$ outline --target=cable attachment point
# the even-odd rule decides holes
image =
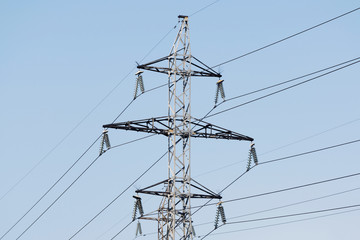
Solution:
[[[108,135],[107,132],[108,134],[108,130],[104,129],[103,133],[100,147],[100,151],[99,155],[101,155],[105,152],[107,151],[104,148],[105,144],[107,149],[107,150],[111,148],[111,147]]]
[[[215,104],[217,104],[219,96],[219,92],[223,100],[225,100],[225,94],[223,84],[224,80],[220,80],[216,83],[217,85],[217,87],[215,99]]]
[[[144,71],[139,71],[134,75],[137,75],[135,90],[134,94],[134,98],[135,100],[138,96],[138,89],[140,88],[141,93],[144,93],[145,91],[144,86],[143,79],[141,75],[143,72]]]
[[[222,204],[221,200],[217,205],[218,205],[215,218],[215,223],[214,225],[216,230],[218,228],[219,220],[220,216],[223,224],[227,223],[226,222],[226,219],[224,209],[222,205]]]
[[[139,212],[142,217],[144,213],[142,204],[141,199],[139,196],[133,196],[135,199],[134,207],[133,212],[133,221],[135,221],[137,214],[138,210]]]
[[[251,167],[251,163],[253,159],[255,165],[258,165],[258,160],[255,147],[253,146],[256,144],[252,143],[251,143],[250,147],[248,160],[247,171],[249,171]]]
[[[138,220],[136,231],[136,236],[135,234],[136,238],[139,234],[141,237],[142,233],[142,230],[140,222]]]

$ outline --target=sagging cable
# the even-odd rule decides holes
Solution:
[[[137,75],[135,90],[134,94],[134,98],[135,100],[138,96],[138,89],[140,88],[141,93],[144,93],[145,91],[144,86],[143,79],[141,75],[143,72],[144,71],[139,71],[134,75]]]
[[[217,85],[217,87],[215,99],[215,105],[216,105],[218,101],[219,95],[219,93],[224,101],[225,99],[225,94],[223,84],[224,80],[220,80],[216,83]]]
[[[111,147],[108,135],[108,130],[104,129],[101,142],[99,155],[101,155],[109,149],[111,148]],[[107,149],[106,150],[104,149],[105,145]]]

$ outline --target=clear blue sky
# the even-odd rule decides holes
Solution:
[[[0,236],[19,219],[86,149],[102,131],[102,125],[111,122],[131,100],[134,89],[136,61],[150,61],[168,54],[177,32],[176,26],[178,14],[191,15],[214,1],[42,1],[16,1],[2,0],[0,4],[0,103],[1,110],[0,207]],[[206,120],[213,123],[254,138],[260,162],[358,139],[360,135],[359,90],[360,68],[357,64],[317,80]],[[221,0],[189,18],[192,54],[207,64],[212,66],[258,48],[358,7],[359,1],[350,0],[312,1],[239,1]],[[228,98],[309,73],[360,56],[360,10],[347,16],[277,45],[217,68],[223,74],[225,91]],[[67,239],[96,214],[166,151],[167,140],[160,135],[108,151],[80,179],[21,239],[42,240]],[[224,200],[280,189],[359,172],[359,143],[344,147],[254,168],[222,195]],[[219,191],[245,170],[249,146],[248,142],[237,142],[193,139],[192,144],[192,177],[214,191]],[[348,240],[358,240],[360,212],[355,212],[278,226],[211,236],[206,239],[299,239],[336,240],[344,237]],[[166,178],[166,158],[156,166],[74,239],[102,240],[109,239],[131,220],[134,191]],[[359,177],[279,194],[225,204],[224,208],[228,218],[336,193],[360,187]],[[79,163],[4,239],[15,239],[86,167],[98,154],[98,142]],[[360,204],[359,190],[286,208],[236,219],[243,220]],[[119,122],[167,115],[167,89],[163,88],[142,96],[120,117]],[[192,116],[200,118],[213,106],[216,79],[192,78]],[[212,224],[195,226],[215,219],[215,205],[204,209],[193,217],[196,233],[203,236],[213,228]],[[213,233],[228,232],[306,218],[305,217],[224,226]],[[111,130],[108,135],[113,146],[145,135],[138,133]],[[167,82],[166,76],[145,72],[144,77],[145,88],[149,89]],[[160,198],[143,196],[145,213],[155,210],[159,204]],[[223,104],[222,109],[253,99],[269,92],[265,92]],[[135,223],[124,231],[117,239],[132,239],[135,235]],[[158,228],[155,223],[142,221],[143,233],[153,233]],[[22,182],[9,191],[38,161],[42,161]],[[148,52],[172,29],[165,39],[147,56]],[[138,239],[156,239],[156,235],[148,235]],[[198,205],[204,201],[194,199],[193,204]],[[55,150],[47,154],[71,133]]]

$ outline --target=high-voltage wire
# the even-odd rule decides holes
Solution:
[[[296,186],[282,189],[277,190],[263,193],[259,194],[252,195],[244,197],[227,200],[223,201],[223,203],[227,203],[236,201],[240,201],[248,199],[260,197],[279,193],[293,190],[297,189],[304,188],[312,186],[326,183],[336,181],[342,180],[348,178],[355,177],[360,175],[360,172],[352,174],[329,179],[324,180],[310,183]],[[212,205],[216,205],[214,204],[208,204],[208,206]]]
[[[18,239],[29,229],[54,205],[65,193],[69,190],[92,165],[99,159],[101,155],[100,155],[94,159],[85,169],[61,194],[36,218],[17,239]],[[74,167],[77,162],[75,162],[57,181],[49,188],[47,192],[45,192],[39,200],[21,217],[0,239],[1,239],[7,235],[28,213],[46,196],[71,169],[73,167]],[[116,146],[112,147],[113,148],[125,145],[144,139],[144,137],[137,139],[120,144]],[[97,141],[103,134],[97,138],[97,140],[86,150],[88,151]],[[76,161],[79,161],[81,157],[85,155],[86,152],[82,153],[84,154]],[[149,137],[153,136],[154,135],[150,135]]]
[[[360,173],[356,173],[354,174],[348,175],[332,179],[330,179],[319,182],[312,183],[295,187],[286,189],[278,190],[274,192],[270,192],[262,194],[259,194],[242,198],[235,199],[231,200],[223,201],[224,203],[234,201],[242,200],[246,199],[275,193],[285,191],[292,190],[298,188],[314,185],[327,182],[334,181],[350,177],[352,177],[360,175]],[[360,141],[360,139],[358,140],[352,141],[344,144],[340,144],[308,152],[299,154],[295,154],[298,156],[301,156],[307,154],[313,153],[329,149],[342,146]],[[236,178],[220,191],[220,194],[236,182],[248,172],[249,171],[245,171]],[[211,199],[204,204],[199,206],[193,207],[191,208],[197,208],[197,210],[195,210],[193,214],[194,214],[204,207],[207,206],[215,205],[216,203],[209,204],[211,200]],[[278,160],[279,159],[275,159],[267,162],[268,163],[277,162],[273,160]],[[295,156],[296,155],[292,155],[288,157],[289,159],[295,157]],[[281,160],[285,160],[284,156]],[[250,169],[254,168],[256,165],[250,168]],[[265,161],[264,164],[266,163]]]
[[[96,139],[84,152],[55,182],[27,211],[0,237],[0,240],[4,238],[24,217],[28,215],[28,213],[33,210],[51,190],[68,174],[70,170],[74,168],[75,166],[84,156],[94,145],[104,134],[100,134]],[[119,118],[132,103],[135,100],[133,99],[120,113],[113,121],[113,123]],[[137,141],[144,139],[145,138],[138,138],[140,139],[133,140],[113,147],[117,147],[121,146]],[[94,162],[92,162],[85,170],[81,175],[85,172],[87,171],[87,170]],[[153,136],[152,134],[148,137]],[[74,181],[76,182],[78,178]],[[98,159],[96,158],[95,162],[97,160]],[[66,189],[65,192],[67,191]]]
[[[62,175],[44,194],[31,206],[29,210],[24,213],[6,232],[2,235],[0,239],[2,239],[19,223],[38,203],[55,187],[65,176],[80,160],[94,145],[101,137],[102,135],[101,133],[96,139],[85,151]]]
[[[77,129],[98,107],[119,87],[122,83],[136,68],[137,67],[133,67],[120,81],[87,113],[84,118],[81,119],[63,138],[42,158],[22,177],[0,197],[0,201],[5,197],[14,189],[29,175],[55,150]],[[166,33],[149,51],[140,61],[140,63],[144,60],[145,60],[147,56],[151,54],[156,47],[177,27],[178,23]],[[149,92],[163,86],[159,86],[144,92],[144,93]],[[124,112],[129,106],[132,102],[123,110]],[[114,121],[122,114],[121,112],[119,115]]]
[[[284,225],[286,224],[299,222],[311,220],[327,217],[333,216],[341,214],[348,213],[352,212],[359,211],[360,209],[353,209],[351,210],[343,211],[336,213],[328,214],[315,217],[311,217],[297,220],[290,221],[273,224],[260,226],[256,227],[248,228],[237,230],[230,231],[217,233],[210,235],[218,235],[233,232],[247,231],[250,230],[259,229],[276,226]]]
[[[94,220],[101,214],[111,205],[120,197],[130,188],[141,178],[153,167],[169,152],[167,151],[159,158],[149,167],[138,177],[130,184],[119,194],[110,202],[99,212],[91,219],[77,231],[68,239],[70,240],[72,239],[79,233]],[[119,234],[122,232],[120,231],[118,234]],[[128,225],[130,225],[129,223]]]
[[[322,74],[300,82],[296,84],[294,84],[290,86],[273,92],[265,95],[246,102],[220,111],[209,115],[204,118],[207,118],[212,117],[216,115],[220,114],[248,104],[254,102],[268,97],[282,92],[293,88],[309,82],[325,76],[343,69],[351,66],[360,62],[360,60],[354,62],[338,68]]]
[[[285,205],[268,209],[258,211],[237,216],[227,218],[227,219],[231,219],[240,218],[257,214],[267,212],[284,208],[297,205],[314,201],[340,195],[343,194],[355,191],[360,190],[360,187],[356,187],[358,188],[354,188],[347,190],[319,197],[305,200],[298,202]],[[200,226],[212,224],[214,223],[211,221],[203,223],[199,224],[194,225],[196,226]],[[146,235],[156,234],[158,232],[153,232],[151,233],[147,233],[143,235]],[[223,226],[221,225],[217,226],[219,227]]]
[[[304,33],[321,26],[331,22],[345,16],[354,12],[360,9],[360,8],[356,8],[352,10],[340,15],[323,22],[311,27],[289,36],[274,42],[262,47],[249,52],[239,56],[226,61],[216,65],[211,68],[214,68],[218,67],[220,66],[231,62],[244,57],[262,50],[282,42]]]
[[[311,211],[298,213],[289,214],[277,216],[268,217],[262,218],[245,220],[239,221],[228,222],[225,224],[234,224],[245,223],[262,221],[267,220],[271,220],[275,219],[292,217],[304,215],[314,214],[332,211],[334,211],[352,208],[360,207],[360,204],[356,204],[354,205],[350,205],[339,207],[324,209]]]
[[[260,165],[267,164],[292,158],[310,154],[335,148],[340,147],[351,144],[360,142],[360,138],[356,140],[347,142],[322,148],[309,151],[297,154],[270,160],[258,163],[258,165]],[[221,194],[224,191],[232,185],[248,172],[249,171],[245,171],[236,178],[220,191]],[[337,180],[341,179],[355,176],[360,175],[360,173],[355,173],[357,174],[353,174],[338,178],[327,180],[324,182]],[[201,208],[205,206],[216,205],[213,203],[214,204],[209,204],[205,203],[207,204],[191,208]],[[232,201],[236,201],[234,200],[229,200],[227,201],[223,201],[224,203]],[[254,168],[256,165],[250,168],[250,169]],[[245,199],[249,198],[250,197],[246,197]]]
[[[220,1],[221,0],[217,0],[205,6],[200,9],[189,15],[189,17],[191,17],[206,9],[216,3]]]
[[[17,240],[21,238],[38,220],[56,203],[67,191],[71,188],[84,173],[99,159],[101,155],[100,155],[94,159],[77,178],[61,193],[46,209],[25,229],[16,239]]]
[[[243,97],[247,96],[263,91],[279,86],[307,77],[315,74],[320,73],[333,68],[352,62],[353,62],[360,59],[360,57],[357,57],[350,60],[333,65],[316,71],[288,80],[280,82],[276,84],[272,85],[259,89],[243,94],[229,98],[222,102],[221,102],[215,106],[217,107],[226,102],[227,102]]]
[[[360,209],[353,209],[351,210],[343,211],[341,212],[324,215],[320,216],[307,218],[279,223],[262,226],[248,228],[244,229],[229,231],[212,234],[215,230],[215,229],[212,230],[201,238],[202,239],[203,239],[210,235],[218,235],[228,233],[251,230],[264,228],[269,227],[282,225],[292,223],[310,220],[327,217],[351,212],[359,211]],[[311,212],[307,212],[299,213],[296,216],[314,214],[324,212],[334,211],[344,209],[354,208],[360,205],[351,205],[353,206],[348,205],[350,206],[338,207],[340,208],[326,209]],[[275,216],[271,218],[273,219],[281,218],[285,218],[285,215],[281,216]],[[295,217],[295,214],[294,216],[287,216],[290,217]],[[221,227],[225,225],[223,225],[218,226]],[[271,220],[272,219],[267,219],[267,220]],[[261,221],[263,220],[258,220]]]
[[[356,139],[358,140],[355,140],[339,144],[326,147],[310,151],[297,154],[285,157],[279,158],[274,159],[266,161],[259,163],[259,165],[266,164],[270,163],[284,160],[292,158],[309,154],[326,150],[339,147],[346,145],[352,144],[355,143],[360,142],[360,139]]]
[[[356,118],[356,119],[349,121],[325,130],[309,136],[295,141],[287,144],[268,151],[263,153],[259,154],[259,156],[263,156],[264,155],[284,148],[295,144],[309,139],[320,135],[339,128],[350,124],[356,122],[360,120],[360,118]],[[202,173],[199,174],[194,177],[197,177],[202,176],[207,174],[221,170],[225,168],[233,166],[240,163],[241,162],[237,161],[219,168]],[[245,161],[245,160],[246,159],[242,160]]]
[[[255,215],[261,213],[267,212],[280,209],[289,207],[302,204],[319,200],[327,198],[344,194],[355,191],[360,190],[360,187],[356,187],[358,188],[354,188],[347,190],[326,195],[319,197],[309,199],[293,203],[267,209],[249,213],[237,216],[230,217],[227,219],[233,219],[240,218],[248,216]],[[195,226],[199,226],[211,224],[214,223],[209,221],[210,222],[207,222],[195,225]]]

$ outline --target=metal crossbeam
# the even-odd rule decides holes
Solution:
[[[250,137],[229,130],[212,124],[195,118],[191,118],[191,122],[192,127],[191,134],[184,132],[180,129],[170,129],[168,125],[168,116],[160,117],[139,120],[123,122],[108,124],[102,126],[105,128],[121,129],[124,130],[142,132],[159,134],[160,135],[168,136],[172,134],[175,134],[184,138],[188,137],[201,138],[226,139],[229,140],[249,141],[253,141],[254,139]],[[183,122],[183,119],[179,118],[175,118],[174,121],[177,122]]]
[[[198,183],[194,181],[196,183],[191,183],[190,186],[198,190],[200,192],[196,193],[192,192],[189,197],[185,195],[187,194],[183,194],[179,193],[179,197],[201,198],[204,199],[219,199],[223,198],[220,195],[213,192],[207,188]],[[170,187],[166,187],[167,191],[162,191],[152,190],[152,189],[157,187],[158,186],[164,186],[164,185],[168,186],[172,186],[174,185],[171,181],[167,180],[162,181],[142,189],[137,190],[134,192],[138,193],[154,195],[159,196],[167,196],[171,193],[171,189],[168,188]],[[185,182],[181,180],[175,180],[175,182],[182,184]]]
[[[220,78],[223,76],[219,73],[218,73],[209,67],[193,56],[191,56],[192,60],[182,58],[178,57],[172,60],[177,61],[184,61],[192,66],[190,75],[192,76],[209,77],[215,77]],[[164,62],[168,63],[169,59],[172,56],[166,56],[150,62],[145,64],[138,65],[137,68],[140,69],[161,73],[167,74],[173,70],[169,67],[163,66],[157,66],[156,64],[163,62]],[[185,70],[182,74],[182,72],[178,70],[178,74],[181,75],[188,74]]]

